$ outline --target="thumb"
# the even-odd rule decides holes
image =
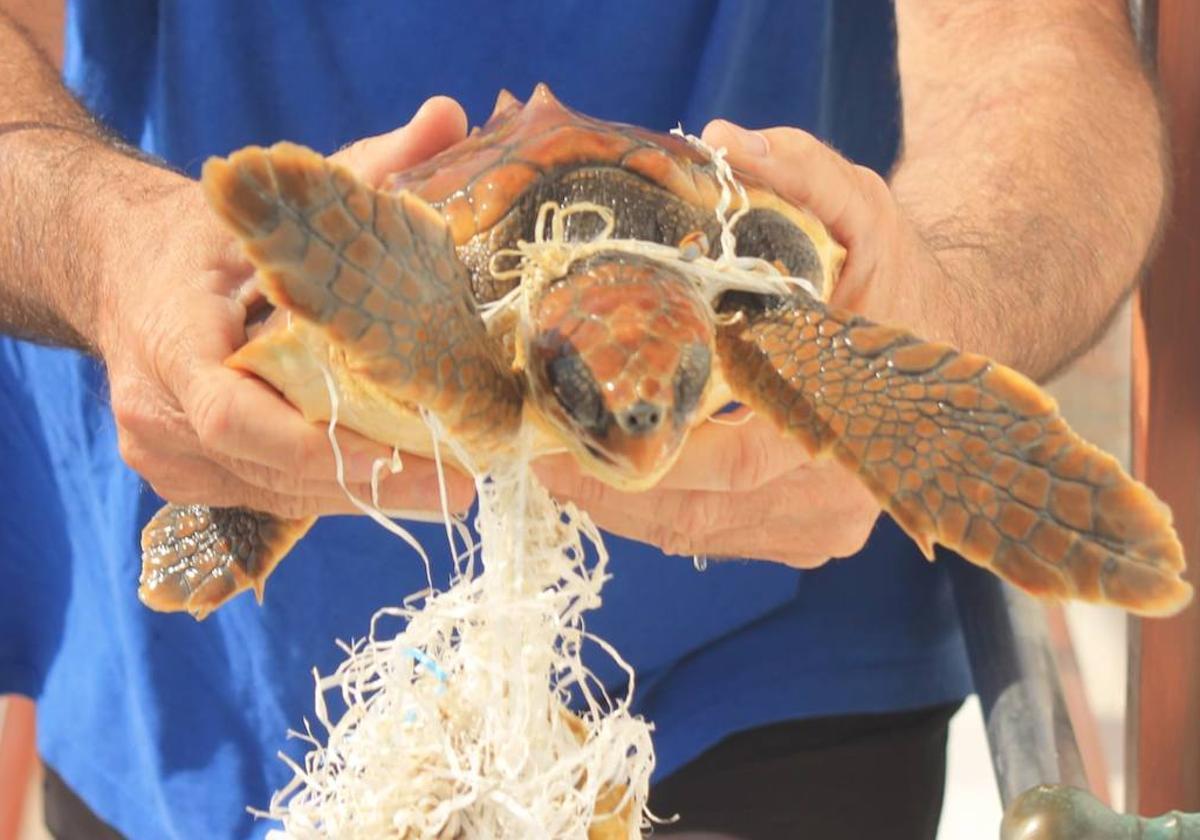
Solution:
[[[467,128],[467,118],[462,106],[449,97],[437,96],[426,101],[407,124],[386,133],[358,140],[334,154],[331,159],[348,168],[364,181],[376,187],[387,175],[410,167],[422,162],[465,137]]]

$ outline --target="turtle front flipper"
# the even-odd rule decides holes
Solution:
[[[831,308],[800,292],[795,297],[770,306],[744,295],[728,296],[721,309],[740,312],[718,332],[718,346],[727,382],[737,397],[797,436],[813,454],[828,452],[859,475],[889,513],[930,559],[936,542],[1035,594],[1107,602],[1147,615],[1174,613],[1189,602],[1192,587],[1181,578],[1184,562],[1169,510],[1150,490],[1125,474],[1115,459],[1079,438],[1059,415],[1055,402],[1026,377],[982,356],[966,353]]]
[[[152,609],[169,612],[187,611],[199,620],[237,594],[247,589],[253,589],[258,600],[262,600],[264,582],[282,558],[311,527],[316,518],[287,520],[241,508],[212,508],[200,505],[168,505],[158,511],[142,532],[143,566],[140,579],[139,598]]]
[[[315,325],[334,347],[344,352],[347,371],[357,382],[370,382],[381,397],[429,409],[456,438],[467,443],[501,444],[512,439],[520,423],[522,396],[519,384],[477,311],[468,271],[458,258],[449,226],[440,213],[414,194],[379,192],[315,152],[288,142],[270,148],[250,147],[204,164],[203,185],[212,208],[240,237],[270,302]]]

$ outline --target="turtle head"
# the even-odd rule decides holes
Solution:
[[[527,366],[534,403],[587,470],[613,485],[629,490],[652,486],[674,462],[691,427],[699,420],[710,384],[714,349],[714,331],[710,311],[687,280],[662,264],[627,255],[603,254],[576,263],[569,274],[547,289],[535,303],[528,339]]]

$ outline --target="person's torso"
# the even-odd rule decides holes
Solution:
[[[87,105],[129,140],[194,175],[205,158],[250,143],[292,139],[324,152],[404,122],[426,97],[442,92],[463,101],[474,124],[483,121],[502,86],[523,99],[537,81],[546,81],[566,104],[591,115],[665,129],[679,123],[696,132],[717,115],[753,126],[784,124],[810,128],[876,168],[887,167],[897,135],[889,2],[855,3],[858,18],[823,2],[582,3],[406,2],[336,4],[218,0],[202,4],[127,0],[70,6],[65,77]],[[342,657],[333,640],[362,637],[372,613],[425,586],[423,565],[409,549],[364,518],[323,519],[271,577],[262,608],[245,595],[199,625],[186,616],[152,614],[137,602],[138,532],[160,501],[120,463],[98,366],[67,353],[5,342],[12,376],[24,377],[15,408],[37,416],[22,456],[41,473],[39,510],[62,515],[64,525],[26,587],[40,596],[12,612],[31,653],[0,665],[0,675],[28,672],[30,690],[42,692],[42,750],[103,815],[141,836],[223,836],[254,831],[241,806],[262,806],[288,773],[272,756],[312,706],[311,667],[328,673]],[[883,521],[863,555],[808,574],[770,563],[722,563],[698,573],[689,558],[669,557],[629,541],[609,539],[612,576],[588,630],[613,643],[643,676],[641,707],[659,726],[659,773],[668,772],[732,730],[793,716],[901,707],[962,696],[966,685],[944,573],[926,564],[890,522]],[[442,527],[413,525],[445,581],[448,564]],[[619,691],[621,673],[597,659],[598,673]],[[213,793],[214,777],[231,779],[228,790]],[[85,736],[90,756],[71,750]],[[195,801],[180,792],[197,784]]]

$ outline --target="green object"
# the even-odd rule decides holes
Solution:
[[[1200,840],[1200,814],[1186,814],[1174,811],[1152,819],[1116,813],[1083,790],[1059,785],[1041,785],[1023,792],[1007,809],[1001,827],[1001,840]]]

